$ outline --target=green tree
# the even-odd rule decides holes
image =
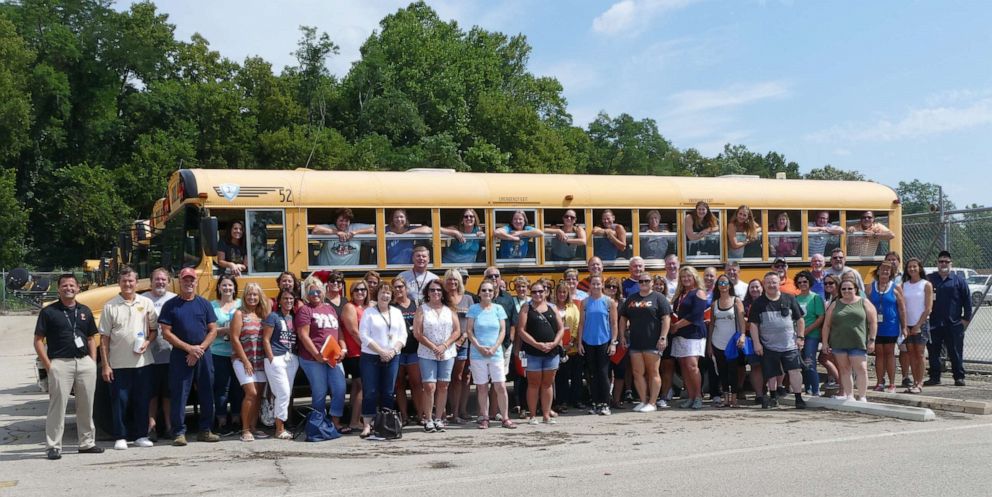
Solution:
[[[48,206],[53,210],[47,215],[54,245],[45,248],[57,253],[62,252],[84,256],[97,256],[115,242],[120,229],[133,219],[134,212],[118,193],[115,174],[105,168],[84,163],[60,168],[53,176],[50,191],[57,192]],[[61,260],[72,260],[66,257]]]
[[[836,168],[828,164],[821,168],[817,168],[804,175],[804,179],[819,180],[832,180],[855,181],[866,181],[866,178],[859,171],[850,171]]]
[[[32,120],[31,95],[28,86],[30,79],[29,67],[34,60],[34,54],[26,45],[23,39],[17,34],[15,26],[0,11],[0,165],[31,146],[30,131]]]
[[[16,187],[16,176],[14,171],[10,169],[0,169],[0,268],[11,268],[21,264],[26,251],[26,243],[27,228],[29,224],[29,212],[18,200],[15,195]]]
[[[900,181],[896,189],[896,192],[902,202],[903,215],[939,211],[940,207],[940,189],[939,185],[915,179],[909,182]],[[951,210],[955,209],[955,205],[945,195],[943,201],[945,210]]]
[[[600,113],[594,121],[589,124],[588,132],[596,153],[588,171],[597,174],[622,174],[667,175],[672,174],[677,167],[667,154],[672,148],[671,144],[660,135],[656,122],[652,119],[636,120],[626,112],[612,119],[605,113]]]

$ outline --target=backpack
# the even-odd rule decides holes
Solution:
[[[372,432],[376,437],[389,440],[402,438],[403,425],[400,416],[396,411],[382,407],[373,419],[372,426]]]
[[[331,420],[323,412],[316,410],[312,410],[307,417],[305,425],[306,442],[318,442],[336,439],[340,437],[341,435],[331,422]]]

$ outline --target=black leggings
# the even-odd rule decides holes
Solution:
[[[609,373],[610,359],[608,353],[609,343],[599,345],[593,345],[583,344],[588,375],[588,379],[591,392],[592,402],[595,404],[608,404],[610,399],[610,386]]]
[[[737,393],[738,370],[740,363],[737,359],[728,361],[723,350],[713,347],[716,366],[716,372],[719,378],[719,383],[724,391],[731,393]]]

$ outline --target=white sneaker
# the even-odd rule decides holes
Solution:
[[[142,437],[135,440],[135,446],[140,447],[150,447],[154,446],[154,445],[149,438],[145,437]]]
[[[832,398],[836,400],[838,400],[845,401],[849,399],[849,397],[845,395],[834,395]]]
[[[654,412],[658,409],[654,406],[656,405],[649,404],[645,404],[644,407],[638,412],[645,413]]]
[[[607,416],[611,415],[611,410],[609,406],[604,404],[601,408],[598,415],[602,415]]]
[[[642,403],[637,403],[632,409],[632,411],[637,412],[641,412],[643,408],[644,408],[646,404]]]
[[[666,400],[664,399],[660,399],[655,404],[656,408],[661,409],[668,408],[669,406]]]
[[[114,448],[116,450],[125,450],[128,448],[127,441],[124,439],[119,439],[115,441]]]

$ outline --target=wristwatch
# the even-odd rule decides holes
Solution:
[[[611,342],[612,343],[610,344],[615,346],[619,344],[619,340],[615,340]]]

